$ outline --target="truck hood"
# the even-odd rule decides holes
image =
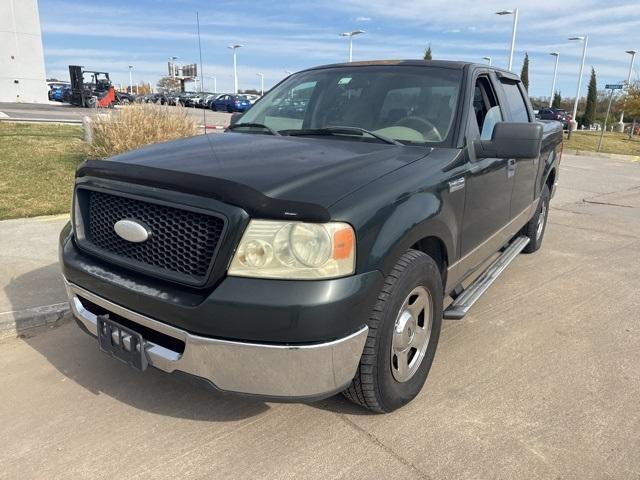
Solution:
[[[197,183],[201,185],[199,193],[210,193],[221,200],[244,207],[240,193],[216,195],[216,190],[242,191],[249,196],[254,192],[272,200],[317,205],[325,210],[332,204],[357,189],[392,171],[402,167],[427,155],[432,150],[425,147],[412,147],[325,137],[295,137],[234,133],[229,132],[224,134],[214,134],[157,144],[116,156],[108,160],[87,162],[79,170],[78,175],[112,176],[122,180],[138,181],[142,177],[163,177],[162,187],[171,188],[173,183]],[[202,192],[203,187],[211,192]]]

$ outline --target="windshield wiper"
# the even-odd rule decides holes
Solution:
[[[396,145],[404,145],[398,141],[359,127],[345,126],[331,126],[315,129],[283,130],[280,131],[281,134],[293,136],[316,135],[368,135],[385,143]]]
[[[237,128],[243,127],[256,128],[261,128],[265,130],[271,134],[272,135],[280,136],[281,134],[266,125],[259,123],[248,122],[246,123],[237,123],[228,127],[228,130],[233,130]]]

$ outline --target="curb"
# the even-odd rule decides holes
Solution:
[[[587,150],[575,150],[564,150],[563,154],[575,155],[576,156],[584,155],[601,157],[621,160],[633,162],[640,162],[640,156],[634,155],[617,154],[611,153],[599,152]]]
[[[8,123],[53,123],[58,124],[81,125],[83,120],[67,119],[45,118],[29,118],[7,117],[0,117],[0,121]]]
[[[54,324],[60,321],[69,310],[69,306],[68,302],[64,302],[45,306],[29,308],[24,310],[16,311],[12,311],[0,313],[0,339],[18,336],[33,328]]]

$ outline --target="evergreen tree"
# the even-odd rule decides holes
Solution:
[[[552,106],[554,108],[561,108],[562,99],[561,96],[560,92],[555,92],[553,97]]]
[[[528,91],[529,85],[529,59],[528,54],[529,53],[525,52],[524,63],[523,61],[522,70],[520,76],[522,82],[526,90]]]
[[[431,43],[429,43],[427,49],[425,49],[424,56],[424,60],[432,60],[432,54]]]
[[[589,83],[587,97],[586,106],[583,118],[582,123],[585,127],[589,127],[590,125],[594,124],[596,115],[597,97],[597,87],[596,74],[593,66],[591,72],[591,77]]]

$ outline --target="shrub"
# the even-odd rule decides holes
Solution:
[[[105,158],[150,144],[195,135],[199,133],[195,120],[182,108],[162,106],[149,104],[130,105],[104,115],[98,115],[91,121],[91,141],[88,147],[88,155],[93,158]]]

